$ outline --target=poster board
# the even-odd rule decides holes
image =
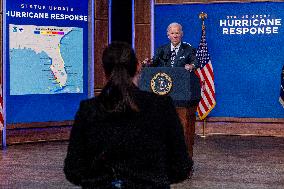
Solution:
[[[266,118],[284,118],[284,110],[279,102],[280,78],[281,70],[284,60],[284,34],[283,22],[284,14],[284,2],[256,2],[252,3],[225,3],[203,4],[154,5],[154,49],[168,42],[166,31],[168,24],[172,22],[177,22],[183,25],[184,37],[184,41],[189,43],[196,48],[198,47],[201,35],[201,21],[197,16],[202,12],[207,13],[208,17],[205,21],[206,29],[206,37],[214,71],[215,79],[216,99],[217,103],[216,106],[209,115],[211,117],[237,117]]]
[[[41,0],[10,0],[6,2],[5,12],[6,28],[6,44],[5,48],[6,55],[5,70],[6,120],[6,124],[21,123],[73,120],[76,111],[81,100],[88,97],[88,73],[88,22],[90,18],[88,15],[88,0],[81,1],[80,3],[74,0],[47,1]]]

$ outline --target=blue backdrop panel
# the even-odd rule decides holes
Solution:
[[[279,102],[280,80],[281,69],[284,63],[284,30],[283,26],[284,12],[284,3],[280,2],[265,2],[261,3],[229,3],[207,4],[164,5],[155,5],[154,12],[154,33],[155,38],[154,43],[155,49],[160,45],[168,42],[166,31],[168,24],[172,22],[178,22],[183,25],[184,37],[184,41],[188,42],[197,49],[201,35],[201,21],[198,17],[201,12],[207,13],[208,17],[205,21],[207,42],[213,66],[215,78],[216,98],[217,102],[216,106],[212,111],[209,116],[214,117],[244,117],[267,118],[284,118],[284,111]]]
[[[6,3],[6,55],[7,59],[6,64],[6,118],[8,124],[14,123],[56,121],[73,120],[80,101],[88,97],[88,0],[84,0],[79,2],[75,0],[59,0],[55,1],[37,0],[7,0]],[[49,28],[57,27],[61,28],[73,27],[77,28],[77,30],[64,39],[59,44],[63,46],[70,42],[70,38],[75,36],[76,32],[81,32],[80,42],[71,49],[61,48],[61,57],[65,62],[75,61],[67,54],[81,53],[78,60],[82,62],[79,66],[81,66],[82,76],[77,78],[73,77],[72,83],[80,85],[80,90],[55,92],[49,93],[36,92],[41,86],[34,88],[34,91],[30,93],[25,91],[18,90],[17,92],[13,92],[14,89],[20,89],[15,87],[18,83],[20,88],[23,85],[27,85],[39,84],[32,80],[32,76],[30,81],[26,83],[21,81],[22,75],[10,74],[12,70],[10,56],[12,52],[9,45],[9,36],[12,29],[8,27],[12,24],[18,27],[14,29],[24,28],[31,25]],[[40,60],[38,64],[49,56],[44,52],[37,54]],[[30,57],[33,49],[25,49]],[[39,41],[38,43],[39,47],[45,41]],[[42,17],[38,17],[39,13],[44,13]],[[70,79],[73,73],[68,72]],[[73,65],[69,65],[67,69],[71,69]],[[22,57],[22,59],[31,60],[26,57]],[[20,62],[21,57],[16,57]],[[51,72],[48,68],[45,72]],[[11,81],[13,81],[13,85],[11,87]],[[17,52],[13,50],[13,53]],[[32,75],[33,73],[28,73]]]

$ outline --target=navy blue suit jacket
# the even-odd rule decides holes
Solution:
[[[186,43],[184,43],[182,42],[174,62],[174,67],[184,67],[186,63],[187,64],[194,64],[196,69],[197,68],[200,67],[200,63],[197,60],[196,55],[196,51],[193,47]],[[158,48],[153,58],[153,62],[151,66],[156,67],[170,67],[171,65],[171,44],[169,43]]]

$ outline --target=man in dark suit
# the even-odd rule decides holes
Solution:
[[[167,35],[170,41],[170,43],[160,46],[156,51],[154,56],[151,60],[145,59],[142,64],[152,67],[184,67],[187,71],[192,71],[200,67],[200,63],[198,61],[196,57],[196,50],[190,44],[182,42],[183,33],[182,26],[178,23],[175,22],[168,25],[167,30]],[[193,156],[193,146],[194,142],[195,126],[196,116],[195,114],[198,103],[196,100],[189,108],[185,109],[179,109],[183,112],[180,115],[181,120],[186,120],[186,123],[184,125],[184,133],[189,152],[191,157]]]
[[[190,71],[199,67],[200,65],[196,57],[196,51],[192,46],[187,43],[182,42],[183,33],[182,26],[178,23],[172,23],[168,26],[167,30],[167,34],[170,41],[170,43],[168,44],[163,45],[157,49],[157,50],[152,60],[151,66],[158,67],[183,67],[187,70]]]

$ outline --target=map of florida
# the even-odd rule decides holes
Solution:
[[[50,69],[53,75],[55,80],[61,88],[65,87],[67,82],[68,76],[66,72],[64,61],[61,55],[60,50],[60,43],[63,37],[71,31],[72,31],[72,27],[65,27],[47,26],[43,26],[27,25],[24,27],[17,25],[9,24],[10,37],[14,40],[10,40],[10,49],[26,49],[24,48],[30,49],[38,53],[44,52],[50,57],[51,61]]]

